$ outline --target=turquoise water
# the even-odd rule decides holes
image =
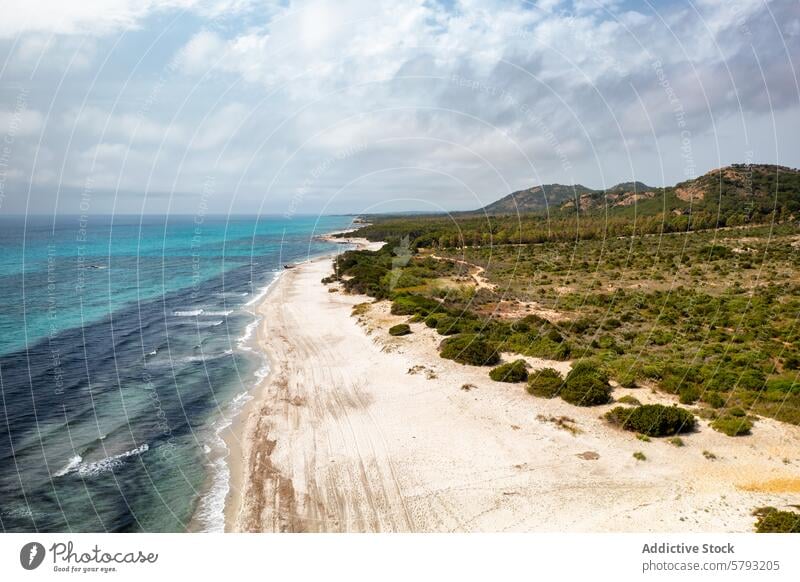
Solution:
[[[255,322],[251,306],[286,264],[341,248],[315,239],[315,235],[350,226],[349,217],[89,217],[57,217],[0,218],[0,335],[0,390],[5,421],[0,424],[0,527],[6,531],[183,531],[193,521],[206,529],[219,529],[226,481],[217,432],[228,422],[265,364],[260,355],[247,350],[243,340]]]

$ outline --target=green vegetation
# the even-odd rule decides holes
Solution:
[[[495,365],[498,351],[554,360],[592,360],[596,372],[561,380],[532,373],[528,388],[534,394],[551,397],[558,394],[571,403],[601,404],[609,401],[611,379],[626,387],[645,386],[677,396],[682,404],[697,406],[697,415],[732,425],[730,410],[738,409],[800,425],[800,329],[795,322],[800,309],[800,260],[797,219],[800,214],[800,172],[772,166],[732,166],[672,188],[652,189],[640,184],[634,188],[649,192],[631,205],[629,183],[603,193],[583,189],[579,209],[567,188],[547,213],[536,212],[537,204],[521,205],[535,211],[518,216],[465,213],[448,216],[370,217],[371,225],[358,231],[361,236],[389,242],[379,251],[348,251],[337,258],[334,279],[346,290],[392,301],[392,312],[423,322],[443,336],[442,355],[468,364]],[[475,286],[477,271],[490,285]]]
[[[527,390],[530,394],[541,397],[548,398],[553,398],[557,396],[563,384],[563,378],[559,372],[551,368],[546,368],[534,372],[529,375]]]
[[[648,404],[634,408],[616,407],[604,415],[609,422],[626,430],[637,432],[644,435],[656,437],[673,435],[694,430],[696,421],[691,413],[681,408],[674,406],[670,407],[657,404]]]
[[[401,336],[406,335],[412,333],[409,324],[398,324],[389,328],[388,333],[392,336]]]
[[[460,334],[441,341],[440,352],[441,357],[453,360],[460,363],[478,366],[489,366],[497,364],[500,360],[497,348],[478,334]]]
[[[634,406],[640,406],[641,402],[636,398],[630,395],[625,395],[616,400],[621,404],[626,404]]]
[[[496,381],[513,383],[524,382],[528,380],[528,376],[527,363],[523,359],[519,359],[512,362],[501,365],[491,370],[489,374],[491,379]]]
[[[729,415],[731,416],[723,416],[716,419],[710,424],[712,428],[729,436],[738,436],[749,435],[753,426],[752,421],[744,417]]]
[[[685,445],[684,441],[679,437],[673,437],[669,439],[668,438],[668,442],[674,446],[679,447],[684,447]]]
[[[800,513],[789,511],[782,511],[772,507],[763,507],[755,510],[752,514],[758,517],[755,527],[757,533],[800,533]]]
[[[606,404],[611,401],[611,387],[608,382],[608,378],[594,362],[586,361],[579,361],[574,364],[572,369],[565,380],[559,395],[566,401],[577,406],[592,406]]]
[[[646,456],[645,454],[639,451],[633,452],[633,456],[636,460],[641,461],[645,461],[647,457]]]

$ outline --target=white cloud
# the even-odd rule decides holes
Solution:
[[[798,112],[793,62],[800,58],[800,44],[789,42],[800,26],[785,2],[703,0],[692,5],[643,3],[633,11],[629,2],[591,0],[514,3],[501,0],[456,0],[450,3],[418,0],[290,0],[263,4],[254,0],[91,1],[71,6],[32,0],[22,9],[37,18],[15,15],[0,24],[0,37],[20,34],[11,66],[29,73],[15,77],[23,84],[33,81],[30,108],[45,111],[56,94],[49,124],[34,111],[19,126],[20,137],[41,135],[58,157],[52,167],[66,167],[62,181],[80,185],[90,171],[97,180],[135,190],[152,174],[149,188],[196,190],[209,172],[220,176],[219,191],[234,185],[258,194],[275,180],[270,196],[295,191],[317,165],[334,158],[307,198],[316,200],[348,183],[366,185],[359,177],[379,175],[388,167],[422,168],[422,172],[393,172],[385,192],[432,192],[446,197],[444,182],[435,182],[436,171],[447,172],[492,195],[539,181],[575,181],[597,186],[600,180],[631,179],[629,156],[647,160],[651,169],[656,150],[675,160],[663,164],[680,179],[683,161],[674,143],[682,128],[690,128],[698,157],[741,159],[746,144],[730,139],[717,144],[709,129],[735,117],[763,120],[771,110]],[[119,33],[130,27],[146,29],[124,40],[142,39],[142,55],[110,53]],[[160,37],[161,30],[147,28],[187,10],[174,29],[180,36]],[[95,72],[93,57],[110,54],[114,65]],[[41,162],[26,175],[44,179],[49,169]],[[783,132],[781,156],[798,156]],[[383,195],[371,182],[371,190],[350,196],[353,200]],[[85,69],[74,77],[63,74],[70,61]],[[0,111],[0,123],[9,124],[11,111]],[[752,130],[766,142],[767,127]],[[147,18],[163,11],[169,18]],[[356,155],[339,155],[363,146]],[[82,100],[92,105],[78,112]]]
[[[190,10],[207,17],[214,17],[246,10],[252,8],[252,2],[248,0],[86,0],[75,1],[54,0],[25,0],[3,11],[3,16],[0,20],[0,37],[13,37],[19,34],[34,32],[67,35],[94,35],[99,36],[139,26],[144,18],[157,11],[180,10]]]
[[[226,50],[226,42],[218,35],[212,31],[204,30],[194,35],[186,45],[181,49],[176,57],[176,63],[185,73],[204,73],[213,67],[215,62],[222,58]]]
[[[77,127],[83,136],[96,139],[112,139],[135,144],[153,144],[163,142],[176,144],[184,141],[187,137],[188,133],[185,128],[175,123],[163,124],[148,118],[142,114],[126,113],[113,114],[97,107],[86,107],[80,110],[71,110],[64,115],[63,120],[65,127],[72,128]]]
[[[16,139],[17,136],[30,136],[38,134],[42,129],[44,125],[44,119],[42,114],[38,111],[26,108],[24,105],[13,110],[7,109],[0,109],[0,132],[11,139]]]

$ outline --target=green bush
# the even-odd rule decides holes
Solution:
[[[681,404],[685,404],[690,405],[695,403],[700,397],[700,393],[697,387],[691,385],[682,387],[679,392],[679,400]]]
[[[438,315],[435,328],[440,335],[454,335],[460,333],[457,319],[453,317],[445,315]]]
[[[554,369],[550,368],[546,368],[537,371],[529,375],[527,390],[532,395],[548,398],[552,398],[558,395],[563,383],[563,379],[560,373]]]
[[[392,336],[400,336],[410,334],[411,332],[410,326],[407,324],[398,324],[389,328],[388,332]]]
[[[722,408],[725,404],[725,400],[718,392],[714,391],[707,391],[702,395],[701,400],[713,408]]]
[[[575,363],[565,380],[559,395],[566,401],[577,406],[592,406],[606,404],[611,401],[611,387],[608,382],[608,377],[596,363],[586,360],[582,360]]]
[[[453,360],[459,363],[480,366],[488,366],[497,364],[500,360],[496,346],[478,334],[460,334],[445,339],[440,345],[440,356],[444,358]]]
[[[424,321],[425,325],[430,328],[436,328],[438,324],[438,319],[439,315],[433,314],[427,316]]]
[[[695,428],[696,420],[692,414],[684,409],[675,406],[671,407],[658,404],[647,404],[634,408],[616,407],[604,415],[608,421],[624,429],[655,437],[668,436],[691,431]]]
[[[436,300],[418,295],[398,295],[393,300],[390,312],[394,315],[411,315],[420,314],[425,315],[442,307]]]
[[[618,403],[631,405],[632,406],[640,406],[641,402],[636,398],[630,395],[626,395],[621,397],[617,401]]]
[[[750,434],[753,424],[750,420],[745,417],[730,416],[726,415],[718,418],[711,423],[712,428],[729,436],[742,436]]]
[[[496,381],[514,383],[528,381],[527,361],[520,359],[515,361],[501,365],[491,370],[489,374],[491,379]]]
[[[756,533],[800,533],[800,514],[789,511],[780,511],[773,507],[762,507],[753,512],[759,518],[756,523]]]

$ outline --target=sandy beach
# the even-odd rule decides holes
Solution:
[[[800,428],[767,419],[758,420],[750,437],[731,438],[714,431],[701,419],[698,432],[682,437],[686,446],[677,447],[660,438],[644,443],[633,434],[614,429],[598,417],[611,407],[577,408],[562,401],[531,397],[521,385],[490,381],[487,369],[465,366],[439,358],[436,349],[441,337],[421,324],[412,324],[412,335],[390,338],[386,329],[409,318],[389,315],[389,303],[342,293],[337,286],[320,283],[332,270],[331,258],[322,258],[286,270],[257,308],[261,322],[255,340],[268,356],[272,368],[226,437],[230,449],[231,489],[226,502],[226,531],[256,532],[391,532],[552,531],[589,532],[648,531],[671,532],[752,532],[754,507],[769,505],[781,508],[800,500]],[[669,396],[646,389],[615,389],[614,397],[631,394],[643,402],[671,402]],[[569,363],[528,359],[532,366],[569,370]],[[647,456],[643,462],[632,457],[638,450]],[[356,316],[352,307],[369,302]]]

